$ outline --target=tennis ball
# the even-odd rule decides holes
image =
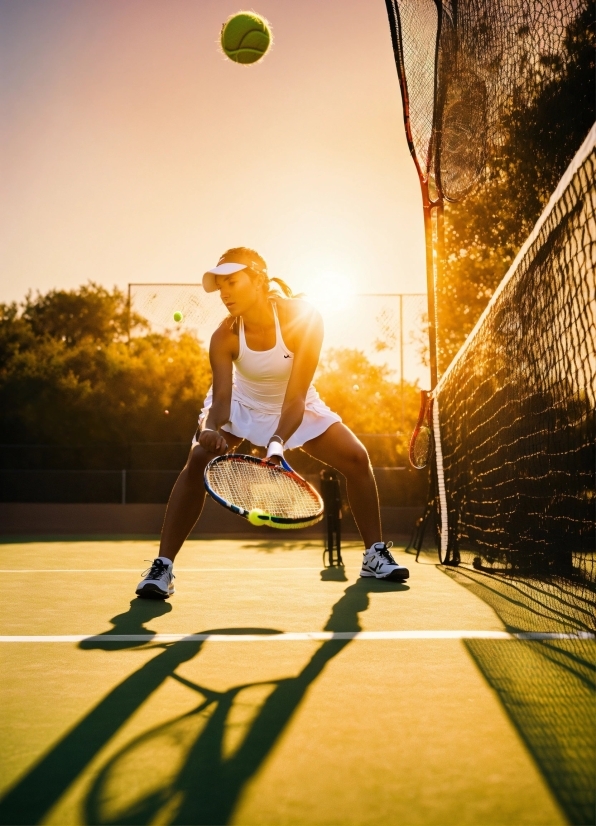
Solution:
[[[183,316],[182,312],[178,311],[175,311],[173,315],[174,321],[179,322],[183,321]]]
[[[223,52],[232,61],[242,64],[251,64],[256,62],[264,56],[269,48],[272,40],[272,33],[267,21],[258,14],[248,11],[242,11],[231,16],[222,26],[220,41]]]
[[[260,518],[264,516],[268,518],[268,514],[261,509],[255,508],[250,511],[248,515],[248,521],[253,525],[257,526],[266,524],[266,519]]]

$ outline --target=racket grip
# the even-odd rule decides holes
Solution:
[[[283,445],[276,441],[271,441],[267,448],[267,452],[266,457],[269,458],[273,456],[277,456],[283,459],[284,454],[284,450]]]

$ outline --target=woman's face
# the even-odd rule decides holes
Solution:
[[[219,290],[221,299],[232,316],[236,317],[241,315],[251,308],[263,295],[263,291],[259,284],[257,279],[251,278],[247,270],[241,270],[228,276],[216,276],[216,283]]]

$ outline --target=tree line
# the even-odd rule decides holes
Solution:
[[[139,315],[129,319],[126,296],[120,291],[91,283],[74,290],[53,290],[44,295],[29,295],[21,304],[0,304],[0,442],[4,444],[45,444],[49,445],[122,444],[149,442],[190,442],[212,377],[206,344],[190,333],[166,335],[153,332]],[[361,351],[347,348],[324,351],[315,383],[323,399],[357,433],[391,434],[384,463],[407,459],[407,434],[396,434],[401,425],[401,386],[387,366],[373,364]],[[406,431],[410,431],[417,415],[418,387],[406,383],[404,396]],[[128,340],[129,323],[136,333]]]

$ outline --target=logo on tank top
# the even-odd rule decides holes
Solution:
[[[292,358],[292,356],[290,355],[285,355],[284,353],[284,357],[285,359]]]

